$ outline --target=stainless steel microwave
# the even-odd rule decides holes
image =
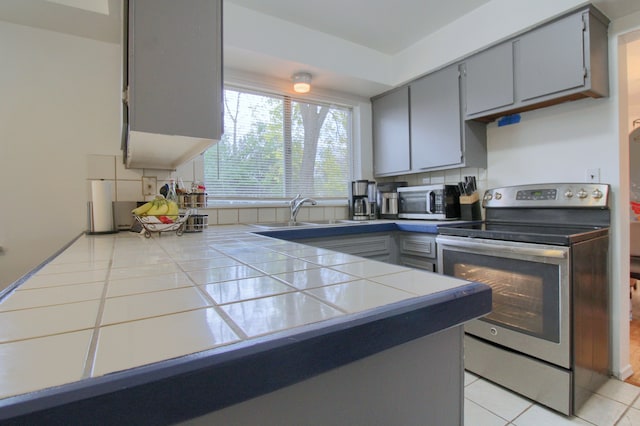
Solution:
[[[398,195],[398,218],[413,219],[445,220],[456,219],[460,218],[459,190],[457,185],[437,184],[439,185],[433,185],[406,187],[400,187],[397,189]]]

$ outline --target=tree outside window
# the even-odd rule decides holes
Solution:
[[[288,199],[299,193],[316,198],[347,198],[351,147],[351,109],[332,105],[309,102],[284,96],[277,96],[238,89],[226,88],[225,93],[225,133],[222,139],[205,153],[205,184],[210,197],[216,199]]]

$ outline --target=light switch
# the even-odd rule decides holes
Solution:
[[[157,190],[157,178],[155,177],[142,177],[142,190],[143,196],[152,196],[156,194]]]

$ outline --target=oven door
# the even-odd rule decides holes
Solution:
[[[492,312],[486,316],[465,325],[465,332],[522,353],[566,368],[570,368],[570,306],[569,247],[449,236],[437,236],[439,270],[444,274],[486,284],[492,287]]]

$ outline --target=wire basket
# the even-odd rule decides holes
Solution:
[[[184,232],[190,233],[193,232],[201,232],[208,227],[208,215],[194,214],[189,216],[189,217],[185,225]]]
[[[197,193],[182,193],[178,194],[178,203],[180,208],[202,208],[206,207],[206,198],[207,194],[202,192]]]
[[[144,229],[144,235],[146,238],[150,238],[152,233],[158,233],[160,236],[162,232],[171,232],[175,231],[177,236],[181,236],[185,230],[185,225],[192,212],[190,209],[185,212],[179,214],[177,219],[173,220],[165,215],[148,215],[142,216],[134,215],[137,221],[141,224]]]

